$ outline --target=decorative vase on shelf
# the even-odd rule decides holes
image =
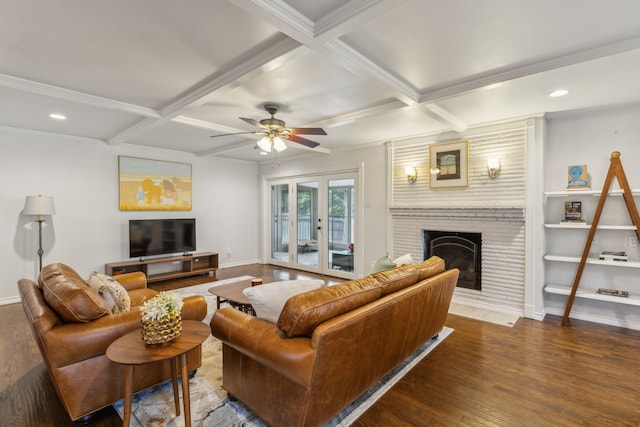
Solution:
[[[177,338],[182,333],[182,328],[181,309],[183,305],[183,301],[177,295],[172,292],[161,292],[153,298],[145,302],[140,308],[142,312],[141,325],[142,323],[142,339],[147,344],[165,344]]]

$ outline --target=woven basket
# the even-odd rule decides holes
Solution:
[[[158,320],[147,321],[143,320],[141,321],[142,327],[142,339],[147,344],[165,344],[177,338],[182,333],[182,321],[180,312],[172,313]]]

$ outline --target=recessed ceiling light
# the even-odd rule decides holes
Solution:
[[[565,89],[558,89],[560,90],[555,90],[549,93],[549,96],[552,97],[559,97],[567,95],[569,92],[569,90]]]
[[[67,118],[65,115],[57,113],[52,113],[48,115],[50,116],[49,117],[53,119],[60,120],[66,120]]]

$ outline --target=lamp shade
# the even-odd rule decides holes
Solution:
[[[22,214],[29,215],[42,216],[46,215],[50,215],[55,213],[54,205],[53,201],[53,197],[47,196],[27,196],[24,209]]]

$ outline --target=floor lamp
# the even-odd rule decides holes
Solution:
[[[45,220],[43,216],[55,214],[54,209],[53,198],[49,196],[40,196],[27,196],[24,209],[22,214],[36,216],[37,218],[39,235],[39,247],[38,251],[39,259],[39,271],[42,271],[42,257],[43,253],[42,240],[42,224]]]

